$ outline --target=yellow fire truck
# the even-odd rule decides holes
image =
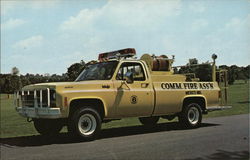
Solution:
[[[16,109],[19,114],[28,118],[28,121],[33,121],[34,126],[39,133],[43,135],[53,135],[59,133],[63,126],[67,126],[69,133],[80,138],[90,140],[95,138],[101,130],[101,123],[129,117],[138,117],[140,122],[144,125],[148,126],[152,126],[156,124],[161,117],[170,120],[177,116],[180,123],[189,128],[194,128],[200,126],[202,119],[202,114],[207,114],[208,111],[225,109],[229,107],[221,105],[221,90],[216,80],[215,54],[213,56],[212,69],[213,81],[207,82],[199,82],[197,79],[193,80],[182,74],[174,74],[172,65],[174,61],[174,57],[170,58],[164,55],[160,56],[145,54],[140,59],[134,58],[136,51],[132,48],[118,50],[99,54],[98,61],[93,61],[87,64],[85,68],[74,82],[44,83],[25,86],[20,91],[15,94],[15,99]]]

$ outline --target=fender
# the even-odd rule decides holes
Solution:
[[[107,112],[107,106],[106,108],[107,105],[104,100],[100,97],[87,97],[83,96],[85,97],[74,97],[69,99],[67,103],[67,107],[68,105],[67,110],[67,116],[69,116],[70,107],[70,103],[71,105],[72,101],[77,100],[98,100],[102,102],[103,104],[104,113],[104,117],[106,117],[108,113],[107,114],[108,110]]]
[[[204,99],[205,103],[204,109],[206,110],[207,106],[207,100],[205,96],[203,95],[187,95],[183,97],[181,103],[183,105],[179,106],[182,108],[184,104],[183,102],[187,99],[188,99],[191,98],[189,99],[194,98],[200,98]],[[182,110],[182,109],[181,108],[181,110]]]

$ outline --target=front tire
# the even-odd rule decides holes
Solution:
[[[189,103],[188,105],[184,106],[184,109],[183,110],[178,117],[179,119],[179,123],[182,123],[180,124],[185,126],[183,127],[190,128],[196,128],[200,126],[202,119],[202,115],[201,106],[199,104],[195,103]]]
[[[63,127],[63,124],[60,120],[56,119],[33,119],[35,129],[38,130],[36,131],[42,135],[47,136],[53,136],[59,134],[59,133]]]
[[[95,110],[91,108],[80,108],[74,113],[70,123],[69,130],[72,133],[79,138],[85,140],[93,140],[99,135],[101,128],[101,118],[98,112]]]

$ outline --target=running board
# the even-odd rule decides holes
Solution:
[[[207,110],[207,111],[211,112],[212,111],[218,111],[223,110],[230,109],[233,107],[231,106],[210,106],[212,107],[208,107]]]

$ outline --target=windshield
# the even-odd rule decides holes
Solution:
[[[111,62],[104,62],[100,63],[92,64],[87,65],[85,68],[78,77],[75,81],[95,80],[107,80],[111,79],[113,75],[115,70],[118,63],[117,61],[113,61]]]

